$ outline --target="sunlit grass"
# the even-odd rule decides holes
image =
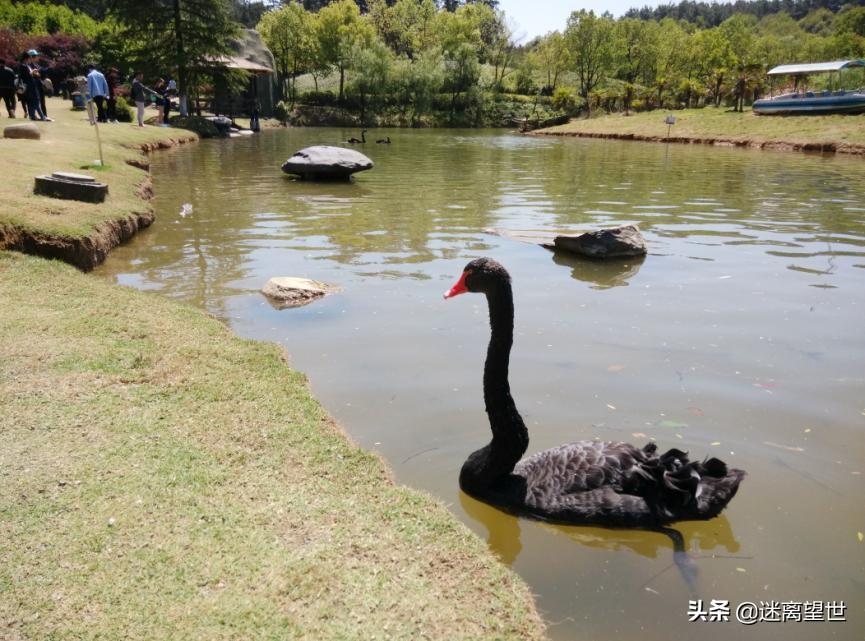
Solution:
[[[304,376],[289,369],[278,346],[234,338],[224,325],[193,308],[84,275],[65,265],[0,250],[0,492],[0,637],[15,639],[311,639],[538,639],[543,631],[526,585],[492,556],[486,545],[429,496],[391,483],[381,460],[351,444],[308,392]]]
[[[705,108],[671,112],[659,111],[636,113],[629,116],[617,114],[587,119],[573,119],[568,124],[543,130],[550,133],[608,133],[666,137],[668,128],[664,121],[670,112],[676,117],[676,124],[671,127],[670,136],[705,138],[736,141],[804,143],[825,143],[865,145],[865,115],[783,116],[758,116],[749,111],[737,113],[723,109]]]

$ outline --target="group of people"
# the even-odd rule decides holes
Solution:
[[[149,96],[153,97],[159,109],[159,125],[168,126],[173,97],[177,94],[177,84],[173,79],[165,80],[160,78],[153,89],[143,84],[143,72],[137,70],[132,77],[130,97],[136,106],[137,125],[144,127],[144,115]],[[115,69],[110,69],[107,76],[102,73],[93,65],[88,65],[87,84],[87,98],[96,106],[96,114],[91,113],[91,122],[116,122],[116,89],[119,83],[119,72]]]
[[[54,94],[53,82],[46,74],[49,67],[40,63],[40,53],[33,48],[22,54],[18,64],[13,61],[0,60],[0,97],[10,118],[15,118],[18,103],[22,106],[25,118],[48,122],[53,120],[47,116],[46,97]],[[103,74],[95,65],[89,64],[85,78],[81,79],[77,88],[86,102],[88,114],[91,124],[117,122],[117,107],[118,89],[122,83],[120,71],[113,67]],[[143,84],[143,72],[135,72],[131,84],[131,100],[135,103],[137,114],[137,124],[143,128],[146,104],[152,99],[159,108],[159,125],[168,126],[173,98],[178,94],[176,81],[172,79],[159,79],[152,89]]]
[[[53,121],[47,116],[46,95],[53,95],[54,89],[51,79],[45,74],[47,67],[40,65],[37,50],[31,49],[22,54],[19,65],[15,65],[14,61],[0,60],[0,94],[9,117],[14,119],[17,106],[19,101],[24,111],[24,115],[32,120]]]

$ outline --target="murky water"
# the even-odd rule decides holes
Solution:
[[[859,159],[621,142],[541,139],[483,132],[389,131],[394,144],[364,146],[377,165],[351,185],[294,183],[278,167],[294,150],[310,144],[335,143],[356,132],[306,129],[265,133],[252,139],[210,142],[153,156],[158,224],[115,252],[98,274],[193,303],[223,319],[241,335],[281,342],[310,379],[314,392],[360,444],[385,455],[400,481],[438,495],[530,583],[555,639],[668,639],[673,638],[862,639],[865,632],[865,529],[865,330],[865,164]],[[582,527],[556,527],[515,519],[459,494],[456,476],[465,456],[489,440],[480,388],[488,331],[484,298],[468,295],[444,303],[441,298],[469,258],[492,255],[512,271],[517,323],[510,381],[531,433],[530,451],[590,437],[647,441],[720,457],[750,473],[728,512],[713,521],[679,525],[699,570],[695,598],[672,562],[672,544],[663,534]],[[531,244],[489,234],[484,230],[571,230],[638,222],[651,247],[644,262],[604,264],[563,259]],[[845,601],[847,623],[688,623],[688,598],[756,602]],[[340,284],[345,291],[304,308],[277,312],[256,291],[273,275],[303,276]],[[192,216],[179,216],[183,203],[193,204]]]

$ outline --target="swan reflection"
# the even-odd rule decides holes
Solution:
[[[736,555],[740,550],[741,544],[735,537],[727,517],[723,514],[708,521],[689,521],[677,522],[674,528],[666,528],[667,532],[635,529],[624,529],[574,525],[560,525],[536,521],[525,521],[531,526],[536,526],[548,534],[566,537],[575,543],[591,548],[613,551],[627,550],[648,558],[668,556],[679,547],[670,531],[678,533],[681,537],[684,550],[689,552],[697,558],[725,554]],[[461,507],[470,518],[484,526],[487,532],[487,543],[492,550],[506,565],[512,565],[517,559],[522,549],[520,519],[475,499],[461,491],[459,495]]]
[[[571,268],[571,277],[577,280],[589,283],[593,289],[607,289],[620,286],[627,286],[629,282],[638,272],[644,261],[644,256],[604,260],[584,258],[566,252],[556,251],[553,255],[553,262],[558,265],[566,266]]]

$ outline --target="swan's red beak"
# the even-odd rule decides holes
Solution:
[[[463,273],[457,282],[453,286],[451,289],[444,293],[443,297],[446,299],[451,298],[460,294],[466,293],[468,291],[466,287],[465,282],[468,272],[463,272]]]

